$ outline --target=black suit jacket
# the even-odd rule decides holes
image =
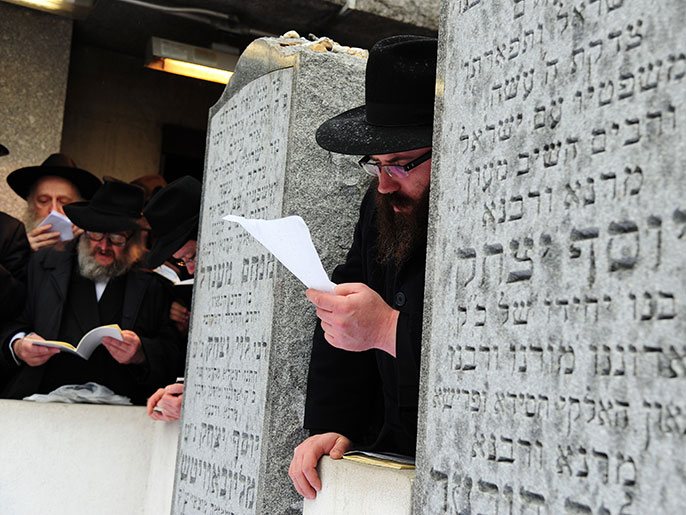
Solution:
[[[60,383],[60,369],[50,362],[56,358],[68,363],[70,359],[73,366],[81,366],[82,375],[107,386],[118,394],[129,396],[135,404],[144,404],[147,397],[157,388],[170,384],[182,370],[185,359],[185,343],[169,319],[170,300],[167,291],[154,274],[136,270],[128,272],[123,279],[120,306],[111,306],[107,313],[120,320],[105,320],[101,323],[118,322],[122,329],[132,330],[140,337],[146,360],[145,365],[122,365],[116,362],[101,345],[87,362],[80,358],[61,354],[54,356],[44,365],[32,368],[24,364],[17,366],[9,352],[9,341],[16,332],[34,332],[46,339],[58,339],[64,332],[65,321],[82,330],[69,330],[74,337],[80,337],[88,330],[100,323],[93,283],[79,275],[76,265],[76,239],[64,244],[41,250],[33,255],[29,264],[27,301],[22,316],[6,331],[2,341],[2,359],[11,368],[13,377],[0,395],[4,398],[19,398],[40,392],[41,385]],[[115,281],[111,280],[100,302],[108,298],[108,290]],[[67,310],[68,301],[75,309]],[[73,296],[75,287],[80,293]]]
[[[332,281],[338,284],[345,282],[363,282],[377,292],[392,307],[400,312],[396,335],[396,359],[382,351],[375,350],[357,353],[340,350],[327,343],[319,322],[315,331],[309,371],[305,415],[305,427],[315,433],[334,431],[349,437],[361,448],[371,444],[371,449],[399,453],[411,456],[415,455],[424,284],[425,248],[418,249],[401,268],[390,265],[381,265],[376,261],[378,230],[374,192],[371,188],[363,200],[353,242],[344,264],[337,267],[332,275]]]
[[[30,248],[24,225],[18,220],[0,211],[0,331],[3,324],[14,319],[21,311],[26,293],[26,270],[30,254]]]
[[[31,252],[24,225],[18,220],[0,211],[0,335],[8,324],[12,323],[21,312],[26,296],[26,269]],[[11,368],[0,358],[0,390],[11,374]]]

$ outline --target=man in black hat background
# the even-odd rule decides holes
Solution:
[[[185,267],[188,273],[193,277],[196,263],[197,239],[202,186],[199,181],[190,176],[184,176],[174,181],[159,191],[150,201],[144,210],[144,215],[151,227],[155,240],[147,258],[148,265],[152,270],[171,258],[179,266]],[[180,416],[182,402],[183,384],[175,383],[159,389],[148,399],[147,408],[149,416],[155,420],[166,421],[177,420]],[[190,310],[175,299],[171,304],[170,317],[182,333],[187,333],[190,316]]]
[[[8,175],[7,180],[10,187],[27,202],[24,220],[28,231],[27,236],[32,250],[36,251],[43,247],[55,245],[60,239],[60,232],[51,231],[52,226],[48,224],[38,227],[39,223],[53,210],[65,215],[63,206],[69,203],[90,199],[102,183],[97,177],[85,170],[78,168],[72,159],[66,154],[51,154],[40,166],[25,167],[14,171]],[[74,225],[72,229],[75,237],[82,232]]]
[[[172,381],[184,367],[185,346],[169,318],[170,297],[157,276],[134,268],[144,253],[140,224],[144,194],[141,188],[121,182],[107,182],[96,192],[91,202],[77,202],[64,207],[68,217],[86,231],[78,238],[41,250],[33,255],[29,264],[27,301],[23,314],[3,338],[0,357],[13,368],[13,376],[0,395],[5,398],[21,398],[36,393],[47,393],[65,384],[81,384],[91,381],[104,385],[118,394],[130,397],[134,404],[145,404],[146,399],[156,388]],[[50,339],[77,343],[84,334],[95,327],[115,323],[122,328],[122,341],[106,337],[88,360],[55,349],[35,345],[23,338],[29,334],[35,339]]]
[[[437,46],[436,39],[411,36],[395,36],[378,42],[370,51],[366,72],[366,105],[341,114],[325,122],[316,133],[317,144],[330,151],[363,156],[359,166],[376,177],[363,201],[351,248],[344,264],[335,269],[331,280],[337,284],[333,295],[308,289],[307,298],[315,304],[321,322],[315,330],[309,371],[304,425],[314,434],[295,449],[289,472],[298,493],[312,499],[322,487],[315,468],[321,456],[327,454],[336,459],[353,447],[413,456],[415,452],[427,226]]]

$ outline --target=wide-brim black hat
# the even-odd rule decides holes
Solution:
[[[197,238],[201,193],[202,187],[200,182],[189,176],[184,176],[172,182],[155,194],[144,210],[144,214],[150,226],[155,237],[154,243],[147,256],[147,263],[150,268],[156,268],[168,259],[188,241]]]
[[[0,157],[3,156],[5,156],[9,154],[9,150],[4,146],[1,143],[0,145]]]
[[[85,170],[78,168],[72,159],[64,154],[57,153],[51,155],[39,166],[24,167],[11,172],[7,177],[8,184],[17,194],[26,200],[32,187],[39,178],[46,176],[54,176],[66,179],[75,185],[82,197],[88,201],[103,183],[96,176]]]
[[[366,69],[365,90],[366,105],[345,112],[327,121],[319,127],[316,133],[316,141],[323,148],[330,151],[345,154],[361,155],[394,153],[432,146],[433,114],[436,78],[437,40],[433,38],[405,35],[386,38],[376,43],[370,51]]]
[[[66,215],[73,223],[84,230],[96,232],[111,233],[131,230],[142,227],[142,212],[144,201],[144,191],[141,187],[118,181],[106,181],[95,193],[90,201],[84,202],[76,202],[65,205],[64,210]]]

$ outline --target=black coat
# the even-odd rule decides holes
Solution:
[[[29,264],[27,301],[24,311],[16,323],[7,330],[2,340],[1,359],[12,368],[13,376],[0,397],[19,399],[34,393],[47,393],[46,385],[54,386],[67,383],[61,381],[65,378],[78,377],[105,385],[116,393],[130,397],[135,404],[144,404],[148,396],[158,388],[173,382],[176,376],[182,372],[185,359],[185,344],[169,318],[170,298],[157,275],[133,269],[118,281],[111,279],[99,304],[96,299],[94,283],[80,276],[76,263],[76,240],[67,243],[41,250],[33,255]],[[34,332],[46,339],[59,339],[67,334],[73,338],[79,337],[100,324],[118,322],[121,328],[134,331],[141,340],[146,362],[142,365],[123,365],[116,362],[103,346],[98,347],[89,360],[63,353],[53,356],[42,366],[16,365],[9,351],[10,338],[19,331]],[[111,303],[110,309],[103,311],[100,306],[107,297],[119,299]],[[107,291],[118,284],[119,298]]]
[[[26,269],[31,252],[24,225],[18,220],[0,211],[0,332],[5,323],[13,321],[20,312],[23,306],[26,294]]]
[[[26,271],[31,252],[24,225],[18,220],[0,211],[0,335],[4,331],[5,327],[12,323],[21,312],[26,296]],[[0,357],[0,390],[4,385],[11,372],[11,367]]]
[[[374,191],[370,189],[363,200],[352,246],[343,265],[338,266],[332,275],[332,281],[338,284],[346,282],[362,282],[377,292],[392,307],[400,312],[396,335],[396,359],[382,351],[374,350],[358,353],[341,350],[329,345],[318,322],[315,332],[309,371],[305,415],[305,427],[316,433],[331,431],[340,433],[352,439],[359,448],[372,444],[371,449],[415,456],[424,282],[425,248],[418,249],[400,270],[390,265],[380,265],[375,259],[378,233]]]

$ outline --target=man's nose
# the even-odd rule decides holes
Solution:
[[[399,190],[400,186],[396,180],[388,175],[385,170],[381,170],[379,177],[378,192],[382,194],[387,194],[395,192]]]
[[[97,242],[97,247],[103,250],[106,250],[111,244],[108,238],[107,237],[103,237],[103,239]]]
[[[52,210],[56,211],[64,215],[63,207],[61,203],[55,198],[53,198],[52,201]]]

